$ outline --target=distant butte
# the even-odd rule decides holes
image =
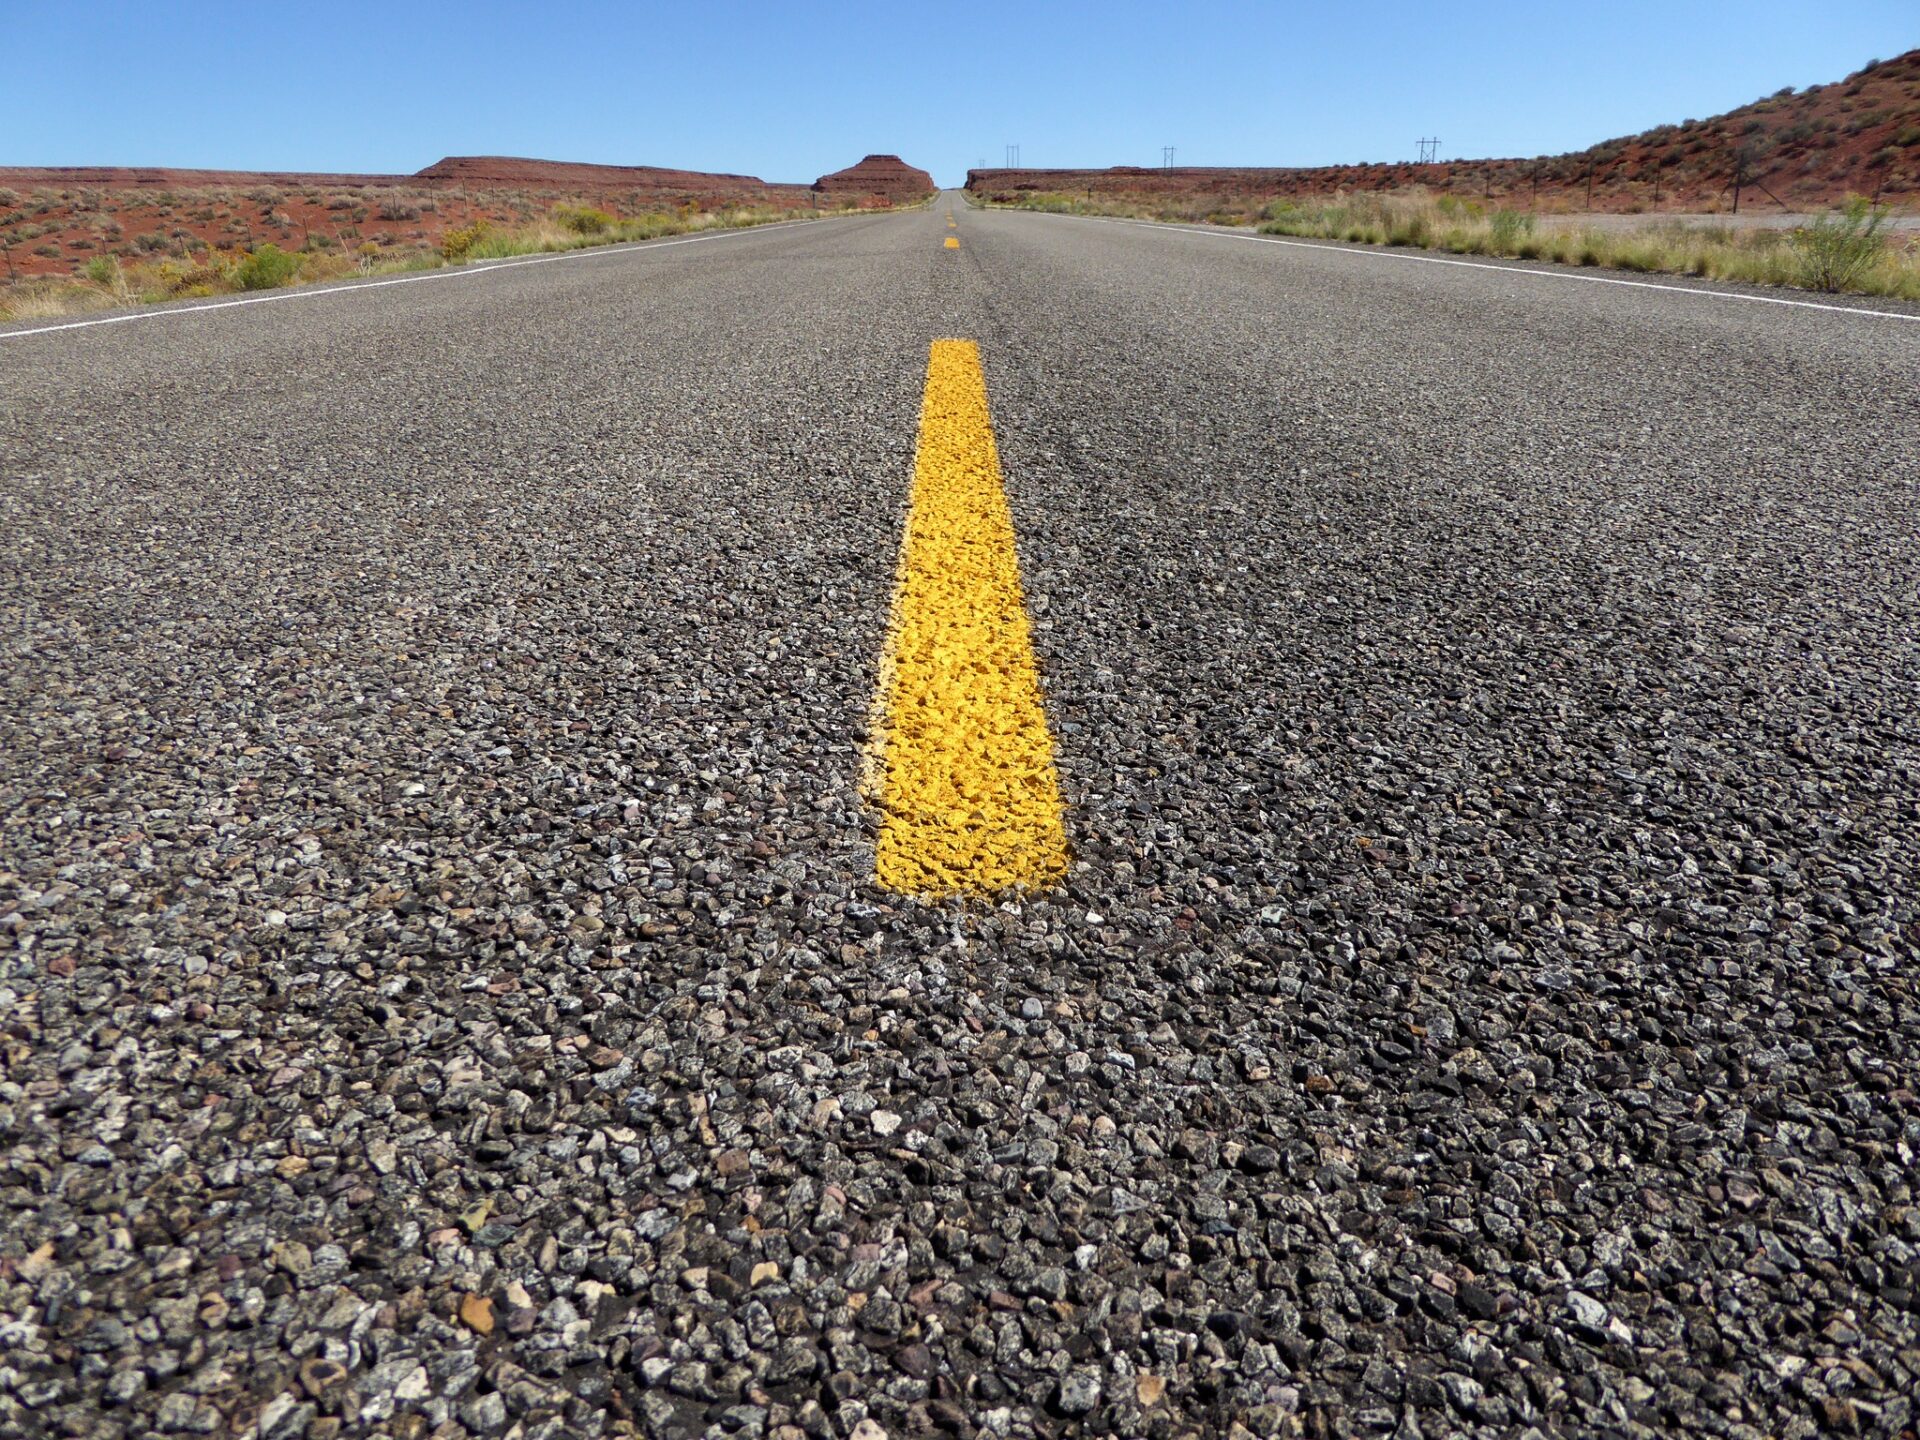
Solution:
[[[916,202],[933,194],[936,188],[929,173],[909,166],[898,155],[870,154],[853,166],[820,178],[813,184],[812,191],[843,204],[879,201],[888,204]]]

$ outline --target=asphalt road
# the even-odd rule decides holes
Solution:
[[[1920,323],[1061,217],[971,211],[935,208],[0,340],[0,1436],[838,1435],[1913,1435],[1920,1382],[1920,997]],[[1066,805],[1070,879],[1045,899],[924,905],[880,891],[861,771],[933,339],[978,342]]]

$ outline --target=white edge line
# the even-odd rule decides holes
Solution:
[[[1920,323],[1920,314],[1888,311],[1716,289],[1623,279],[1556,269],[1537,269],[1519,264],[1500,264],[1405,253],[1395,250],[1290,239],[1225,230],[1210,230],[1116,217],[1070,216],[1064,218],[1093,220],[1166,230],[1199,237],[1238,240],[1340,253],[1364,257],[1478,269],[1506,274],[1644,289],[1738,301],[1768,304]]]
[[[270,302],[309,299],[392,286],[469,277],[505,269],[557,261],[594,258],[754,234],[810,222],[785,221],[766,225],[730,228],[696,236],[595,247],[495,261],[484,261],[393,278],[301,287],[263,295],[192,305],[145,309],[117,315],[67,322],[22,330],[0,331],[0,341],[75,329],[124,323]]]

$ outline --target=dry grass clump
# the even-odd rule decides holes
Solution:
[[[269,243],[247,251],[204,248],[178,257],[126,260],[116,256],[99,256],[89,261],[77,278],[36,278],[0,289],[0,322],[49,319],[133,305],[188,299],[314,283],[438,264],[438,257],[411,253],[386,258],[377,246],[366,246],[350,257],[327,246],[291,253]]]
[[[1887,212],[1859,198],[1795,231],[1659,220],[1631,230],[1604,230],[1580,226],[1539,226],[1527,212],[1494,210],[1445,198],[1367,197],[1312,207],[1280,202],[1271,207],[1261,232],[1377,245],[1421,247],[1449,252],[1810,289],[1920,300],[1920,250],[1911,240],[1899,241],[1885,229]]]
[[[1637,229],[1611,230],[1553,222],[1541,224],[1531,212],[1489,208],[1477,202],[1420,194],[1338,197],[1328,202],[1224,202],[1216,197],[1170,199],[1035,193],[1011,202],[1011,207],[1048,212],[1236,225],[1257,223],[1262,233],[1383,246],[1401,246],[1516,259],[1920,300],[1920,234],[1887,230],[1888,211],[1859,197],[1795,230],[1740,228],[1724,224],[1651,219]]]
[[[442,254],[450,261],[503,259],[526,254],[565,251],[601,245],[632,242],[709,230],[745,228],[784,220],[813,218],[816,212],[794,212],[765,207],[737,207],[704,212],[685,207],[672,212],[653,212],[622,218],[597,209],[563,205],[549,214],[516,226],[495,226],[482,222],[447,233],[442,242]]]

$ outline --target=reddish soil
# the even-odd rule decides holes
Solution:
[[[1033,192],[1219,203],[1222,210],[1275,199],[1363,191],[1425,190],[1516,207],[1558,211],[1718,211],[1732,208],[1736,175],[1740,178],[1740,204],[1776,210],[1820,208],[1859,192],[1901,205],[1920,204],[1920,49],[1798,94],[1789,89],[1717,117],[1666,126],[1554,157],[1289,168],[1114,167],[1106,170],[978,169],[969,172],[967,190],[1002,200]]]
[[[822,177],[814,183],[811,190],[838,204],[871,204],[888,205],[917,202],[933,194],[936,188],[929,173],[906,165],[899,157],[891,155],[868,155],[854,166]]]
[[[752,176],[495,157],[448,157],[410,176],[247,172],[103,167],[0,167],[0,280],[72,273],[99,255],[138,259],[184,258],[202,249],[247,249],[269,240],[285,249],[357,250],[366,245],[397,251],[433,247],[445,231],[479,220],[506,225],[528,222],[564,204],[590,205],[624,217],[676,209],[713,210],[744,206],[798,209],[898,203],[918,176],[921,196],[933,189],[929,178],[893,157],[871,156],[859,165],[806,184],[770,184]]]

